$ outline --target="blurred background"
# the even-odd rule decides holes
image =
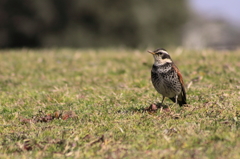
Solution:
[[[31,48],[52,47],[74,47],[81,48],[114,47],[127,47],[134,48],[180,46],[192,49],[200,49],[208,47],[216,49],[237,49],[240,45],[240,0],[180,0],[176,1],[160,0],[77,0],[0,0],[0,48],[16,48],[27,47]]]

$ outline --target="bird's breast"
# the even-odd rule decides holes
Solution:
[[[151,78],[153,85],[158,92],[164,96],[169,97],[173,97],[181,93],[181,84],[178,78],[177,74],[173,69],[163,68],[163,70],[161,70],[161,68],[156,69],[154,67],[151,72]],[[167,70],[169,71],[164,71]]]

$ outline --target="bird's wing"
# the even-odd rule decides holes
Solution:
[[[184,85],[184,82],[181,74],[179,70],[175,64],[173,62],[172,68],[173,66],[173,68],[177,73],[177,75],[182,87],[182,95],[181,93],[182,97],[182,101],[180,101],[184,104],[186,104],[186,93]]]

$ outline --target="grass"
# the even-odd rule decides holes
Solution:
[[[161,97],[154,89],[150,80],[150,72],[153,61],[152,56],[144,51],[121,49],[80,50],[74,49],[51,49],[33,50],[24,49],[20,50],[1,50],[0,59],[0,158],[129,158],[236,158],[240,158],[240,125],[239,121],[240,103],[240,50],[230,51],[220,51],[208,50],[194,51],[179,49],[168,50],[176,64],[182,72],[187,89],[187,99],[190,104],[186,107],[180,107],[169,100],[165,100],[166,109],[160,109],[154,112],[145,111],[151,104],[161,102]]]

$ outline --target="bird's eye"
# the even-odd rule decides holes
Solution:
[[[162,55],[162,52],[160,52],[156,54],[161,55]]]

